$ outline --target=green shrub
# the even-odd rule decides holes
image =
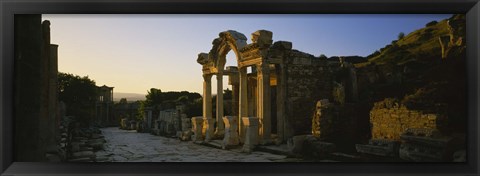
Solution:
[[[397,37],[398,39],[399,40],[405,37],[405,34],[402,32],[400,32]]]
[[[426,27],[429,27],[437,24],[438,22],[434,20],[435,21],[432,21],[426,24]]]

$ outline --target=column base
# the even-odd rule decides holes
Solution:
[[[202,119],[207,123],[205,123],[206,127],[205,138],[205,142],[208,142],[214,139],[215,138],[213,126],[214,126],[214,120],[216,119],[210,118],[206,118]]]
[[[217,129],[214,133],[214,139],[223,139],[225,135],[225,129]]]
[[[194,133],[192,141],[196,142],[203,141],[202,129],[203,127],[203,117],[199,116],[197,117],[192,117],[191,119],[193,127],[193,133]]]
[[[239,144],[239,136],[237,130],[237,124],[238,124],[236,116],[224,116],[223,119],[225,126],[225,131],[222,146],[224,149],[230,146],[238,146]]]

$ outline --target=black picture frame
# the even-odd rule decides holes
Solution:
[[[478,87],[479,79],[479,70],[480,28],[480,3],[476,0],[337,0],[263,0],[259,1],[249,0],[125,0],[112,1],[108,0],[43,0],[39,1],[25,0],[0,0],[1,21],[0,50],[1,55],[0,66],[0,168],[2,175],[140,175],[209,175],[215,174],[230,175],[276,175],[280,174],[293,175],[417,175],[436,175],[440,174],[453,175],[479,175],[479,123],[478,119],[479,101]],[[468,155],[466,163],[319,163],[39,163],[13,162],[13,99],[14,47],[13,43],[14,15],[19,14],[152,14],[190,14],[194,13],[209,14],[305,14],[313,13],[356,14],[378,14],[409,13],[421,14],[432,13],[465,13],[467,21],[467,61],[468,83],[468,122],[467,151]]]

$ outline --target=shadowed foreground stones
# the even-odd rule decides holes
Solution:
[[[462,148],[464,141],[464,137],[455,135],[450,135],[448,136],[442,135],[437,131],[433,129],[409,129],[400,136],[403,141],[399,152],[400,158],[411,161],[422,162],[435,162],[454,161],[454,152]]]
[[[357,144],[356,145],[356,150],[360,153],[373,154],[371,155],[394,157],[398,156],[398,151],[400,146],[400,142],[398,141],[383,139],[371,139],[367,145]]]
[[[72,130],[71,136],[72,136],[69,150],[68,161],[73,162],[86,162],[101,161],[101,158],[97,158],[94,152],[103,149],[104,145],[106,142],[103,135],[101,135],[101,131],[96,127],[83,128],[79,128],[77,124],[77,127]]]
[[[379,156],[393,158],[398,158],[406,161],[423,162],[449,162],[453,161],[460,162],[465,162],[464,154],[461,149],[464,148],[465,141],[464,136],[456,134],[452,135],[442,135],[437,129],[415,128],[410,128],[400,135],[401,140],[377,139],[372,139],[367,145],[359,144],[356,145],[357,152],[362,153]]]
[[[323,159],[330,155],[332,153],[336,150],[336,146],[335,144],[319,140],[319,138],[312,135],[297,135],[299,136],[295,136],[290,140],[288,142],[288,148],[291,150],[292,154],[296,155],[297,157],[302,156],[307,157],[305,158]]]

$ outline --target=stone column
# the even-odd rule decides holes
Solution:
[[[211,79],[212,75],[203,75],[204,80],[203,85],[203,118],[212,118],[212,104],[211,85]]]
[[[247,68],[245,67],[243,67],[239,69],[240,85],[239,98],[239,128],[240,142],[242,142],[243,144],[245,137],[245,132],[242,118],[245,117],[247,117],[248,112],[247,107],[248,109],[247,98]]]
[[[257,65],[257,81],[258,97],[257,110],[257,114],[260,119],[259,130],[259,134],[261,143],[268,143],[271,136],[271,105],[270,84],[269,67],[269,63],[261,63]]]
[[[242,151],[248,153],[252,152],[253,148],[258,144],[259,132],[258,128],[259,126],[259,118],[255,117],[242,117],[243,124],[245,125],[245,129],[246,133],[245,134],[245,138],[244,145]]]
[[[224,126],[222,118],[224,114],[223,97],[223,72],[219,71],[219,72],[217,75],[217,90],[216,109],[216,122],[217,126],[216,127],[215,136],[220,137],[222,137],[224,133]]]
[[[195,116],[197,117],[192,117],[191,121],[192,121],[193,128],[192,130],[194,133],[194,138],[192,140],[195,142],[201,142],[203,139],[202,133],[203,123],[203,117],[199,116]]]
[[[232,96],[233,106],[232,115],[237,116],[240,114],[238,113],[239,107],[239,84],[237,83],[238,84],[233,84],[232,87]]]
[[[237,116],[226,116],[222,118],[225,124],[225,134],[224,136],[222,148],[224,149],[228,147],[229,146],[234,146],[239,144],[239,140],[237,130]]]
[[[215,119],[211,118],[203,118],[203,123],[204,121],[203,125],[205,125],[205,141],[208,142],[214,137],[214,129]]]
[[[238,67],[233,66],[229,66],[225,68],[229,71],[228,78],[228,84],[232,86],[232,116],[238,116],[238,105],[239,107],[238,99],[239,91],[238,93],[239,85],[239,78]],[[237,121],[239,121],[238,118]]]
[[[278,64],[276,68],[277,72],[277,93],[276,97],[277,109],[277,127],[278,143],[281,143],[284,139],[285,138],[284,131],[285,119],[284,121],[285,115],[285,98],[284,94],[285,88],[285,82],[283,77],[284,77],[282,73],[284,69],[282,64],[279,65]]]

